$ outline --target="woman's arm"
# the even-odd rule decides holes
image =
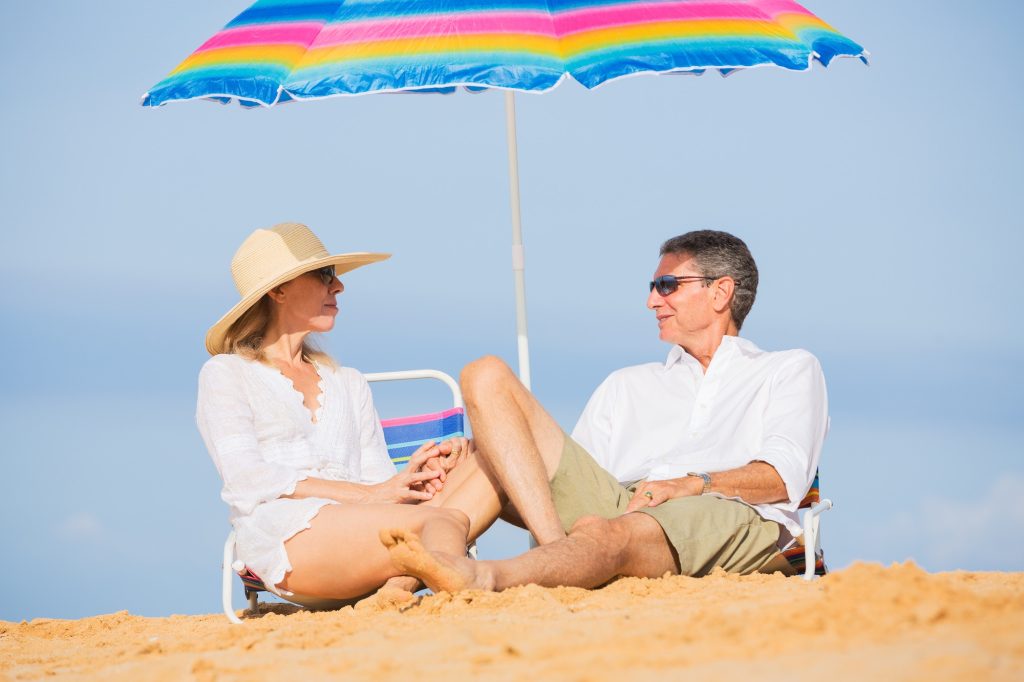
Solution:
[[[425,463],[441,455],[439,445],[429,442],[420,447],[412,456],[407,467],[387,480],[374,484],[368,484],[312,478],[306,478],[296,484],[292,493],[281,497],[292,499],[315,497],[353,503],[416,503],[432,499],[435,492],[435,487],[428,485],[443,475],[442,471],[425,467]]]
[[[222,499],[243,514],[251,513],[258,505],[291,493],[304,476],[291,467],[265,461],[260,453],[255,430],[253,413],[249,402],[244,379],[236,359],[226,356],[215,356],[204,365],[199,376],[196,419],[200,432],[223,482]]]

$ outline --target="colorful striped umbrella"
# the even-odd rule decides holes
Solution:
[[[245,103],[267,105],[289,100],[405,90],[449,90],[459,86],[545,92],[570,76],[589,89],[618,78],[641,73],[698,72],[714,68],[724,73],[745,67],[776,66],[795,71],[806,70],[815,59],[826,65],[837,56],[865,57],[864,50],[791,0],[498,0],[346,0],[330,2],[307,0],[261,0],[235,18],[143,97],[143,105],[158,106],[170,101],[198,98],[235,98]]]
[[[259,0],[213,36],[143,97],[144,106],[160,106],[167,102],[203,98],[252,106],[269,106],[288,101],[395,91],[451,92],[456,89],[507,89],[506,98],[513,223],[520,375],[529,387],[529,372],[516,152],[513,90],[543,92],[571,77],[589,89],[625,76],[649,73],[702,73],[710,69],[726,74],[739,69],[773,66],[795,71],[807,70],[815,60],[826,66],[837,56],[857,57],[866,62],[867,53],[800,5],[787,0]]]

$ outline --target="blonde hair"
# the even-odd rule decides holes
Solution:
[[[273,311],[271,297],[265,293],[259,300],[241,315],[227,330],[223,345],[229,353],[239,355],[248,360],[266,362],[266,357],[263,349],[265,333],[270,323]],[[335,368],[336,363],[328,354],[320,349],[307,337],[302,344],[302,358],[309,362],[319,362]]]

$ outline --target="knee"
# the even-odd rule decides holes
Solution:
[[[571,527],[569,532],[571,533],[590,525],[599,524],[607,522],[607,519],[594,515],[589,515],[587,516],[583,516],[577,519]]]
[[[600,551],[609,556],[622,556],[627,552],[630,544],[630,531],[627,524],[620,522],[621,517],[614,519],[608,519],[597,516],[584,516],[577,520],[570,530],[570,536],[574,536],[587,539],[600,547]]]
[[[460,381],[464,395],[468,397],[472,395],[478,394],[482,391],[492,391],[506,381],[510,379],[515,379],[515,375],[504,361],[495,356],[490,355],[482,357],[467,364],[461,372]]]

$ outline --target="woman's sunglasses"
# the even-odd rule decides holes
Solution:
[[[311,274],[317,275],[325,286],[330,286],[336,276],[335,266],[331,265],[312,271]]]

